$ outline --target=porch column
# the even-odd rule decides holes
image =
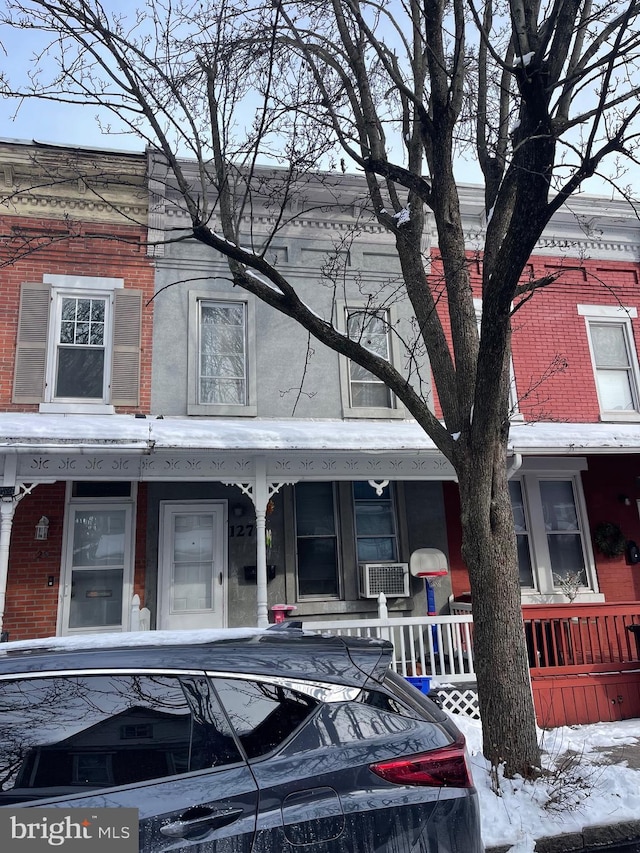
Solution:
[[[268,613],[266,516],[269,500],[285,485],[293,485],[298,479],[289,479],[285,482],[276,482],[267,479],[267,465],[264,457],[257,457],[255,461],[255,477],[253,482],[244,483],[235,481],[221,481],[225,485],[238,487],[253,503],[256,516],[256,578],[257,616],[256,623],[258,628],[266,628],[269,623]]]
[[[5,606],[9,559],[9,550],[12,526],[15,510],[17,503],[13,498],[3,498],[0,503],[0,633],[2,630]]]
[[[256,459],[255,484],[253,499],[256,516],[256,551],[257,613],[257,627],[262,628],[267,627],[269,623],[268,614],[267,575],[266,544],[266,511],[269,498],[266,476],[266,463],[263,457]]]

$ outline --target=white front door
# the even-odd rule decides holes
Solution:
[[[128,630],[133,566],[132,535],[132,521],[133,505],[129,503],[78,502],[69,505],[66,530],[66,543],[62,568],[60,632],[64,634]]]
[[[158,578],[158,613],[157,628],[165,630],[211,628],[225,627],[226,623],[226,551],[224,534],[226,529],[226,502],[161,502]]]

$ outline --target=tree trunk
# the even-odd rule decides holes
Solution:
[[[506,445],[502,437],[498,437],[474,451],[462,452],[462,470],[458,470],[461,502],[462,554],[468,568],[473,605],[474,629],[474,656],[477,673],[478,692],[483,732],[483,753],[495,768],[504,761],[504,774],[509,777],[519,774],[528,779],[535,774],[540,765],[526,644],[522,616],[516,541],[507,477]]]

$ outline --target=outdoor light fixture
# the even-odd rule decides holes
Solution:
[[[49,521],[48,517],[42,516],[39,521],[36,525],[35,530],[35,540],[42,541],[48,539]]]

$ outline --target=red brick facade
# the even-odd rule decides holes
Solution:
[[[628,262],[577,260],[564,258],[538,257],[532,259],[523,277],[523,281],[540,278],[559,269],[565,270],[554,283],[540,290],[514,313],[512,324],[512,355],[520,411],[526,421],[599,422],[600,413],[584,317],[578,314],[577,305],[640,307],[640,264]],[[480,269],[477,259],[469,257],[474,295],[479,299],[481,295]],[[451,331],[445,299],[441,299],[437,305],[446,333]],[[431,277],[436,281],[442,277],[441,262],[435,257]],[[640,319],[634,318],[632,322],[637,350],[640,340]],[[436,393],[436,414],[442,416]]]
[[[124,287],[139,290],[143,295],[140,378],[140,405],[136,407],[116,407],[119,413],[150,411],[154,275],[154,262],[146,255],[146,230],[141,227],[93,222],[68,222],[58,219],[10,216],[1,216],[0,221],[0,293],[0,411],[38,411],[38,405],[14,404],[12,400],[20,290],[22,282],[41,282],[46,274],[110,277],[124,279]],[[66,484],[58,482],[50,485],[41,484],[19,502],[14,517],[10,548],[6,603],[3,626],[12,640],[55,635],[59,600]],[[144,602],[144,579],[146,544],[146,486],[138,488],[136,530],[136,555],[134,589]],[[34,541],[35,525],[43,514],[50,520],[49,536],[46,542]],[[33,243],[25,250],[25,235],[34,234]]]
[[[148,412],[150,407],[153,312],[154,263],[146,254],[145,229],[132,226],[119,226],[96,223],[75,223],[67,229],[60,220],[0,216],[0,263],[0,285],[2,296],[0,303],[0,411],[37,411],[38,405],[26,406],[12,403],[12,390],[20,293],[20,287],[23,282],[41,282],[45,274],[111,277],[124,279],[125,288],[134,288],[143,292],[140,403],[138,408],[119,407],[118,412],[136,411]],[[40,247],[23,252],[24,236],[14,237],[6,236],[17,233],[23,236],[27,230],[32,233],[57,235],[56,241],[48,240]],[[17,256],[17,260],[7,265],[7,261]]]
[[[536,279],[560,268],[565,270],[554,283],[540,291],[514,313],[512,346],[514,371],[521,415],[527,423],[542,421],[562,423],[599,423],[601,418],[585,320],[578,312],[578,305],[640,308],[640,263],[586,260],[580,262],[565,258],[533,257],[524,278]],[[637,501],[640,497],[640,460],[636,455],[586,455],[588,468],[581,476],[591,534],[600,522],[610,522],[619,525],[627,539],[640,543],[640,517]],[[630,565],[625,556],[605,557],[591,541],[600,591],[609,602],[640,600],[640,564]],[[469,590],[467,574],[460,555],[461,543],[460,514],[457,487],[452,483],[444,483],[444,492],[453,595],[460,596]],[[480,297],[480,273],[477,261],[470,258],[474,293]],[[636,351],[640,352],[640,319],[631,318]],[[446,329],[450,328],[445,307],[439,307]],[[441,273],[437,259],[431,274],[438,277]]]

